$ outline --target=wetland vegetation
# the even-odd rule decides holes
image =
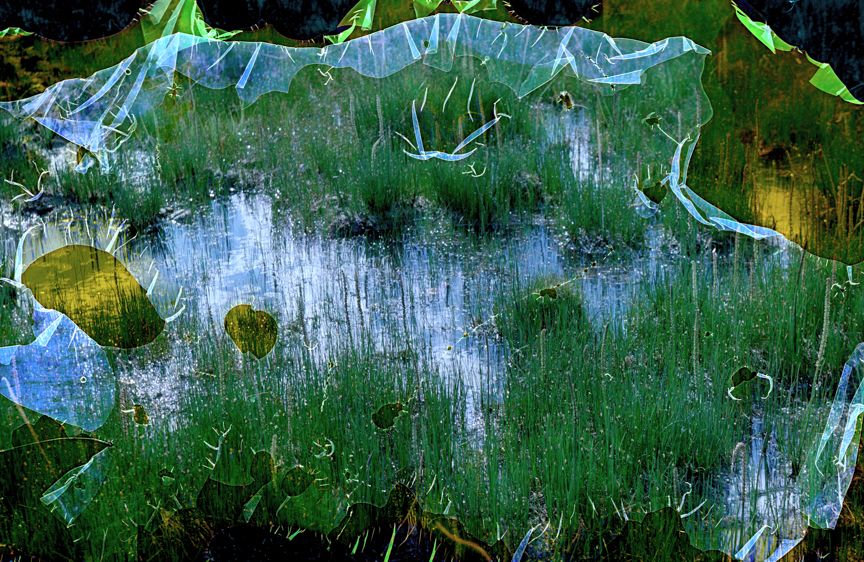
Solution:
[[[704,129],[690,167],[694,190],[739,219],[775,227],[810,251],[778,238],[759,241],[700,224],[662,187],[656,214],[641,217],[624,168],[609,164],[633,147],[603,148],[613,136],[560,97],[579,86],[562,78],[521,100],[481,79],[475,89],[472,65],[443,79],[429,68],[374,81],[348,71],[333,71],[338,91],[314,68],[297,75],[291,96],[272,93],[245,107],[232,91],[210,91],[179,80],[163,107],[138,123],[143,140],[114,155],[110,170],[72,171],[82,156],[36,126],[4,120],[0,135],[4,181],[2,191],[2,275],[14,277],[16,246],[32,224],[44,223],[22,241],[26,264],[69,242],[107,239],[121,217],[129,227],[113,247],[144,289],[167,284],[161,315],[186,307],[149,345],[136,349],[104,348],[116,380],[117,402],[104,426],[86,434],[3,400],[0,460],[34,477],[2,506],[1,541],[11,549],[48,559],[228,559],[232,548],[246,547],[366,559],[642,559],[685,552],[692,558],[721,559],[713,550],[738,551],[766,520],[794,533],[800,505],[822,505],[812,459],[844,365],[864,338],[860,265],[860,197],[855,148],[806,122],[847,111],[781,64],[785,78],[752,85],[740,74],[766,72],[762,63],[735,64],[763,47],[705,2],[705,30],[671,17],[649,23],[606,14],[592,24],[617,35],[685,33],[716,50],[702,78],[716,115]],[[437,111],[418,116],[428,147],[448,147],[503,112],[508,115],[482,136],[483,150],[469,164],[412,158],[412,105],[422,101]],[[275,319],[279,335],[257,356],[242,353],[223,327],[228,310],[248,303]],[[0,345],[30,342],[28,291],[1,284]],[[730,89],[785,84],[811,108],[795,126],[776,98]],[[802,192],[804,217],[777,223],[771,190],[787,205]],[[89,458],[95,459],[52,504],[43,492]],[[638,531],[641,518],[662,531],[653,543]],[[56,453],[46,442],[91,438]],[[22,202],[22,186],[43,197]],[[648,130],[642,113],[630,126]],[[124,321],[142,324],[132,307]],[[768,99],[767,106],[747,107],[754,98]],[[764,166],[776,146],[780,162]]]

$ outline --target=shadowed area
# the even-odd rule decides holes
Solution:
[[[227,29],[243,29],[270,23],[280,33],[287,37],[300,40],[319,39],[325,34],[336,32],[339,23],[356,2],[352,0],[268,0],[261,1],[248,0],[201,0],[199,4],[206,22],[212,26]]]
[[[10,0],[0,3],[0,28],[17,27],[33,32],[50,39],[62,41],[83,41],[105,37],[116,33],[122,30],[133,22],[139,11],[146,4],[141,0],[41,0],[37,2],[26,0]]]
[[[593,19],[599,15],[602,7],[602,2],[598,0],[512,0],[507,3],[509,12],[516,17],[533,25],[562,26],[578,24],[583,21]]]

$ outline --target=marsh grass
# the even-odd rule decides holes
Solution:
[[[39,174],[37,167],[44,169],[45,163],[32,147],[41,147],[46,145],[47,139],[42,128],[25,125],[7,115],[3,114],[0,118],[0,172],[2,179],[10,179],[29,187],[36,186]],[[22,193],[16,187],[2,180],[0,184],[0,194],[5,202]],[[37,166],[30,164],[35,162]]]
[[[323,361],[299,341],[280,340],[272,354],[259,361],[241,357],[225,333],[192,319],[182,319],[143,351],[108,350],[118,374],[118,405],[97,436],[112,443],[113,468],[96,498],[68,532],[79,541],[54,545],[34,540],[26,524],[15,525],[7,541],[47,557],[81,559],[134,558],[147,537],[183,534],[178,519],[189,509],[229,522],[241,522],[249,500],[262,493],[250,521],[263,527],[329,532],[357,501],[382,505],[397,482],[414,490],[424,509],[458,518],[472,534],[492,543],[501,538],[512,550],[526,530],[538,524],[561,530],[549,543],[550,556],[599,557],[609,534],[621,530],[623,506],[667,507],[684,493],[679,484],[685,477],[697,493],[707,493],[708,475],[724,468],[729,453],[751,433],[752,412],[727,397],[728,376],[743,364],[771,375],[776,386],[764,414],[776,422],[784,455],[799,459],[812,444],[839,368],[862,338],[862,292],[823,261],[808,255],[784,263],[761,244],[705,231],[667,197],[657,222],[673,234],[680,252],[666,275],[638,286],[639,299],[618,322],[599,325],[589,319],[577,285],[553,278],[498,293],[496,328],[511,354],[503,379],[470,389],[459,374],[438,372],[428,350],[378,349],[368,334],[335,334]],[[331,222],[338,211],[371,217],[393,233],[414,219],[413,209],[426,200],[446,210],[459,231],[487,232],[504,229],[513,216],[544,210],[577,238],[582,230],[626,246],[644,241],[647,222],[635,217],[625,190],[606,191],[603,181],[576,183],[566,146],[537,146],[536,120],[517,116],[488,136],[472,176],[467,166],[414,161],[401,150],[411,147],[392,133],[410,134],[410,101],[423,95],[418,82],[404,83],[399,76],[377,84],[378,99],[359,95],[372,87],[347,72],[338,79],[351,83],[337,100],[316,72],[295,77],[296,99],[270,94],[251,107],[242,107],[231,92],[209,92],[183,86],[178,100],[168,99],[162,113],[140,124],[149,134],[144,181],[92,172],[58,178],[57,193],[84,204],[109,205],[146,226],[167,205],[196,205],[236,189],[262,190],[309,224]],[[715,194],[736,211],[751,212],[742,179],[748,161],[735,136],[746,109],[716,127],[702,138],[693,176],[717,179]],[[468,88],[455,89],[449,108],[420,116],[428,147],[450,147],[493,113],[490,91],[478,90],[474,119],[465,116]],[[173,414],[147,403],[150,424],[137,424],[130,396],[152,379],[131,374],[164,370],[166,365],[189,366],[168,374],[178,385],[150,393],[172,403]],[[851,169],[833,174],[846,241],[854,240],[859,215],[857,186]],[[377,428],[371,416],[383,406],[399,402],[407,407],[387,431]],[[314,482],[296,495],[284,481],[300,465]],[[440,104],[452,84],[429,73],[429,99]],[[550,107],[556,83],[523,104]],[[693,33],[718,34],[722,27],[706,16]],[[18,411],[3,401],[8,426],[20,424]],[[391,341],[403,343],[410,337],[396,325]],[[7,329],[8,308],[2,300],[0,332]],[[120,171],[139,165],[132,151]],[[329,537],[355,545],[359,536]],[[798,411],[797,424],[780,413]]]
[[[96,497],[70,530],[70,542],[33,544],[23,526],[9,536],[10,542],[34,553],[72,559],[98,559],[104,550],[128,558],[151,537],[186,532],[178,525],[186,510],[230,524],[248,521],[262,528],[332,533],[354,503],[384,504],[397,483],[410,488],[425,511],[458,518],[468,533],[492,545],[502,539],[512,551],[529,527],[550,525],[544,544],[554,558],[602,556],[606,539],[622,531],[622,508],[634,518],[636,506],[657,510],[680,500],[685,479],[699,496],[710,493],[712,475],[725,469],[732,451],[751,434],[752,398],[736,403],[725,394],[730,374],[743,364],[769,374],[776,385],[762,415],[775,425],[781,451],[790,458],[800,458],[814,443],[837,370],[861,339],[861,293],[825,262],[809,255],[785,261],[769,245],[731,241],[717,258],[697,243],[673,261],[664,275],[639,282],[638,298],[621,318],[600,324],[588,316],[578,283],[549,277],[497,293],[494,326],[510,352],[502,380],[468,385],[462,371],[442,372],[426,348],[403,352],[410,335],[398,320],[388,324],[386,343],[362,330],[330,335],[325,356],[314,355],[306,339],[283,323],[275,350],[260,361],[241,355],[217,322],[211,326],[192,316],[182,317],[145,349],[107,351],[118,376],[118,403],[107,424],[94,435],[111,443],[112,471]],[[135,388],[160,381],[145,373],[166,365],[178,366],[165,390]],[[377,427],[372,416],[387,404],[405,407],[388,430]],[[284,482],[300,466],[314,481],[301,491]],[[19,414],[6,402],[10,427],[21,424]],[[359,538],[347,533],[329,538],[352,546]],[[675,230],[696,240],[701,227]],[[300,301],[293,316],[307,328]],[[162,396],[156,403],[140,402],[145,395]],[[137,415],[135,404],[144,407],[148,416]],[[761,396],[765,388],[753,387],[752,396]],[[246,509],[257,495],[254,512]]]
[[[577,189],[564,189],[560,195],[560,204],[552,211],[570,240],[583,248],[586,253],[594,253],[593,248],[607,252],[613,248],[628,251],[638,248],[645,239],[647,230],[655,221],[641,217],[636,212],[636,198],[633,192],[618,185],[602,186],[602,182],[586,181]]]
[[[27,323],[25,316],[26,312],[19,309],[15,288],[0,280],[0,346],[28,343]],[[14,250],[10,251],[6,243],[0,243],[0,277],[12,278],[14,266]]]
[[[825,389],[858,342],[861,328],[855,313],[860,295],[831,314],[825,327],[823,311],[812,305],[824,291],[827,272],[808,257],[808,271],[776,269],[734,282],[727,278],[718,289],[698,270],[695,278],[686,266],[669,280],[646,288],[623,326],[590,324],[579,310],[578,292],[559,289],[556,298],[539,296],[540,289],[555,286],[550,280],[539,284],[534,291],[514,294],[505,302],[500,326],[516,358],[508,371],[502,427],[506,428],[487,442],[488,451],[520,451],[513,459],[505,454],[500,471],[515,480],[543,483],[540,498],[549,514],[561,512],[561,506],[584,506],[598,503],[597,497],[611,498],[621,505],[644,504],[658,510],[682,476],[697,489],[711,481],[709,475],[727,462],[738,441],[747,441],[751,412],[728,399],[729,376],[740,364],[748,364],[774,377],[774,399],[763,404],[780,439],[780,447],[796,467],[816,441],[820,406],[834,391]],[[827,329],[833,356],[831,375],[817,368],[821,361],[819,335]],[[805,413],[791,424],[783,420],[789,411]],[[590,518],[589,509],[575,508],[579,517]],[[506,500],[495,507],[507,511]]]
[[[114,442],[119,478],[112,478],[77,526],[127,536],[136,529],[113,517],[117,497],[123,494],[130,519],[150,533],[160,528],[180,505],[200,505],[205,498],[207,514],[223,520],[236,520],[245,502],[231,501],[233,490],[247,500],[272,481],[252,521],[259,525],[295,525],[328,533],[345,515],[349,504],[367,502],[383,505],[396,482],[410,483],[426,465],[448,466],[460,432],[452,424],[460,402],[443,384],[411,364],[382,362],[380,357],[356,348],[333,353],[329,366],[315,364],[304,347],[278,348],[264,361],[241,359],[223,334],[209,334],[193,349],[197,364],[218,367],[210,374],[202,374],[190,382],[190,392],[181,398],[184,423],[178,428],[134,425],[117,409],[104,434]],[[372,415],[383,403],[415,401],[417,389],[422,388],[422,414],[399,415],[393,428],[383,432],[372,423]],[[313,485],[283,505],[287,496],[278,494],[287,471],[300,464],[316,477]],[[257,480],[254,458],[262,452],[274,459],[273,473],[264,481]],[[225,494],[206,498],[198,494],[215,478]],[[171,474],[168,486],[162,475]],[[423,435],[418,443],[412,437]]]
[[[552,141],[573,115],[555,102],[558,90],[584,88],[572,80],[557,79],[521,100],[500,84],[490,81],[476,60],[467,59],[449,73],[419,66],[385,79],[367,79],[351,71],[332,71],[336,85],[309,67],[294,77],[291,96],[269,93],[246,108],[232,91],[209,91],[180,78],[159,109],[140,119],[136,138],[110,158],[111,171],[103,172],[97,164],[84,175],[65,169],[47,183],[51,193],[79,205],[112,206],[141,230],[158,222],[170,208],[195,208],[212,199],[241,189],[269,193],[310,228],[327,227],[346,216],[371,225],[375,233],[396,233],[416,219],[418,206],[442,209],[465,230],[481,233],[500,231],[544,208],[575,237],[603,233],[612,244],[632,246],[640,242],[645,221],[633,220],[631,188],[575,172],[569,161],[574,140]],[[477,151],[469,158],[460,162],[417,161],[405,153],[417,151],[412,124],[412,104],[418,108],[418,119],[426,149],[452,150],[462,139],[500,113],[507,116],[460,152]],[[576,95],[595,96],[590,90]]]
[[[658,510],[677,480],[669,475],[685,476],[696,488],[708,483],[707,476],[724,465],[738,442],[747,440],[753,413],[726,397],[730,374],[741,365],[748,365],[773,377],[775,395],[762,406],[785,456],[799,464],[816,441],[824,403],[834,395],[831,383],[860,340],[862,326],[855,311],[861,306],[859,291],[825,296],[826,281],[832,280],[831,265],[805,254],[799,263],[765,265],[743,257],[739,277],[722,273],[717,282],[706,264],[683,259],[674,273],[643,288],[640,299],[624,322],[593,326],[581,309],[579,292],[551,279],[503,298],[497,324],[512,351],[501,418],[486,444],[486,452],[510,451],[500,457],[501,473],[521,483],[520,493],[538,492],[527,481],[543,488],[539,496],[549,514],[561,512],[562,506],[590,506],[589,498],[612,498],[626,505],[645,503]],[[517,517],[524,504],[504,501],[494,507]],[[576,513],[587,519],[591,514],[576,507]],[[826,372],[819,365],[835,365]],[[752,391],[764,395],[765,387]]]
[[[814,234],[807,243],[808,249],[818,255],[853,263],[862,262],[862,240],[864,236],[859,214],[862,187],[855,177],[863,177],[864,153],[856,141],[863,113],[855,106],[817,90],[808,82],[816,70],[800,52],[771,52],[742,26],[727,2],[716,0],[688,4],[680,10],[668,2],[655,3],[647,9],[632,0],[611,0],[604,4],[603,14],[586,26],[615,36],[634,37],[648,41],[684,34],[713,52],[707,59],[702,84],[713,108],[713,117],[701,132],[700,140],[689,169],[688,185],[699,194],[740,221],[770,226],[770,218],[759,214],[759,190],[756,182],[774,180],[753,178],[770,158],[777,158],[796,172],[808,171],[795,177],[797,194],[791,196],[808,201],[824,197],[817,213],[802,212],[802,221]],[[804,244],[803,239],[786,230],[784,235]]]

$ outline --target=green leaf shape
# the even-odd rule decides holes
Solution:
[[[823,92],[839,97],[845,101],[853,104],[860,105],[864,103],[851,94],[847,87],[828,63],[821,63],[808,56],[807,57],[810,62],[819,68],[810,80],[811,84]]]
[[[300,495],[286,498],[277,509],[275,516],[275,523],[286,525],[298,525],[312,531],[328,533],[338,525],[348,510],[348,501],[343,491],[314,485],[308,488]]]
[[[68,437],[63,425],[52,418],[42,415],[34,423],[21,425],[13,431],[11,436],[12,448],[31,444],[37,441],[59,439]]]
[[[276,475],[275,463],[269,453],[265,451],[259,451],[253,454],[247,450],[245,454],[240,455],[244,457],[243,466],[248,465],[250,480],[230,485],[214,478],[212,474],[202,487],[196,498],[196,506],[200,512],[210,517],[235,521],[241,518],[248,520],[260,500],[264,488],[272,483]]]
[[[640,185],[639,188],[642,193],[650,200],[658,205],[663,200],[668,192],[668,190],[659,179],[652,184],[645,186]]]
[[[254,479],[251,472],[253,456],[244,442],[243,435],[230,429],[220,435],[215,451],[210,479],[231,486],[246,486],[252,483]]]
[[[433,13],[438,7],[441,4],[442,0],[413,0],[412,2],[414,9],[417,18],[425,17]]]
[[[643,119],[643,121],[645,124],[652,128],[659,125],[662,119],[654,112],[652,112]]]
[[[829,64],[817,61],[806,55],[809,62],[818,67],[818,69],[809,82],[818,89],[833,96],[837,96],[847,102],[858,105],[864,104],[854,96]],[[774,53],[778,51],[791,51],[796,48],[775,34],[767,23],[755,22],[737,6],[733,3],[737,18],[754,36]]]
[[[308,468],[302,465],[297,465],[287,470],[280,483],[280,489],[282,493],[289,497],[294,497],[302,494],[314,483],[315,477],[313,472]]]
[[[3,506],[10,511],[20,506],[34,508],[41,505],[40,499],[45,491],[73,469],[85,464],[97,454],[109,447],[110,443],[90,437],[70,437],[63,436],[44,439],[38,438],[31,442],[0,451],[0,471],[8,476],[0,480],[0,495]]]
[[[543,298],[556,299],[558,298],[558,292],[557,287],[549,287],[539,290],[539,296]]]
[[[131,349],[151,343],[164,329],[165,323],[149,299],[145,290],[121,262],[108,252],[91,246],[81,245],[69,245],[47,253],[31,263],[23,273],[21,282],[31,290],[34,297],[43,307],[61,312],[101,346]]]
[[[729,386],[727,390],[728,396],[734,400],[743,400],[748,396],[752,398],[760,394],[763,400],[769,397],[773,389],[773,381],[771,377],[767,375],[759,373],[748,366],[742,366],[733,373],[729,378]],[[750,383],[756,379],[763,379],[767,381],[768,388],[767,393],[763,390],[758,390],[754,383]]]
[[[757,377],[757,373],[748,366],[742,366],[733,373],[730,377],[730,387],[734,388]]]
[[[497,6],[497,0],[452,0],[452,3],[457,10],[461,13],[471,14],[487,10],[494,10]]]
[[[135,404],[133,407],[133,418],[134,422],[138,425],[148,425],[150,422],[149,416],[146,410],[143,406],[139,404]]]
[[[145,43],[149,43],[174,33],[184,33],[216,40],[225,40],[241,32],[239,30],[227,31],[211,27],[206,24],[202,13],[195,0],[158,0],[143,14],[141,30]]]
[[[405,410],[404,405],[400,402],[396,402],[383,405],[372,414],[372,420],[376,427],[384,430],[392,428],[395,424],[396,420],[401,413]]]
[[[396,483],[388,495],[386,503],[382,506],[364,502],[359,502],[351,505],[346,516],[340,523],[336,534],[352,537],[361,535],[365,530],[379,525],[385,527],[394,522],[411,518],[418,521],[421,512],[420,507],[415,495],[410,489],[401,484]]]
[[[33,33],[22,29],[19,27],[8,27],[0,31],[0,38],[14,37],[19,36],[26,36],[33,35]]]
[[[373,23],[377,0],[360,0],[346,15],[339,23],[339,27],[348,26],[346,30],[334,35],[326,35],[324,38],[334,44],[340,44],[349,38],[358,27],[362,30],[367,31],[371,29]]]
[[[774,53],[778,50],[785,51],[790,51],[795,48],[784,41],[774,33],[770,26],[766,23],[753,21],[749,16],[733,3],[736,14],[739,20],[754,36]]]
[[[254,310],[249,304],[243,304],[233,307],[226,315],[224,321],[225,330],[242,353],[252,353],[256,358],[260,359],[267,355],[275,346],[278,330],[277,322],[271,315],[264,311]]]

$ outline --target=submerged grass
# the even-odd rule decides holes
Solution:
[[[14,288],[0,280],[0,346],[27,343],[27,331],[24,311],[19,310]],[[14,250],[10,251],[8,244],[4,241],[0,246],[0,277],[11,278],[13,274],[14,262]]]
[[[808,255],[787,263],[768,246],[739,242],[715,261],[703,249],[677,259],[662,276],[643,280],[637,288],[639,297],[619,319],[599,325],[588,313],[578,283],[549,279],[499,293],[495,327],[510,351],[503,381],[483,380],[478,388],[466,384],[466,372],[443,373],[425,349],[403,353],[408,336],[396,320],[383,345],[372,343],[371,334],[331,337],[325,358],[314,355],[300,327],[281,326],[276,349],[260,362],[240,355],[226,334],[191,317],[180,320],[146,349],[109,352],[118,374],[120,400],[108,423],[94,435],[112,443],[110,476],[63,541],[33,543],[24,526],[4,529],[9,542],[35,554],[70,559],[98,559],[105,551],[129,558],[152,537],[170,537],[187,511],[224,522],[324,533],[350,547],[359,543],[355,526],[339,526],[354,503],[384,504],[397,483],[413,491],[424,511],[458,518],[466,531],[489,545],[502,541],[511,552],[529,527],[550,525],[543,542],[554,559],[595,558],[607,552],[604,540],[621,529],[621,510],[660,509],[680,500],[685,479],[698,495],[707,493],[711,475],[723,470],[733,450],[750,435],[752,412],[726,395],[730,374],[744,364],[772,376],[775,387],[763,414],[776,428],[784,454],[797,459],[812,445],[819,429],[815,409],[811,423],[796,424],[777,412],[798,411],[829,398],[837,370],[861,338],[860,290],[841,281],[831,265]],[[135,376],[166,365],[184,365],[171,376],[166,405],[132,402],[140,384],[158,384],[159,378]],[[375,423],[375,415],[394,404],[392,424]],[[171,558],[176,542],[166,540],[157,558]],[[292,315],[305,323],[302,309]],[[836,280],[841,287],[825,296]]]
[[[622,322],[598,326],[587,321],[578,292],[569,285],[548,280],[502,300],[498,325],[513,351],[500,417],[483,446],[487,455],[498,457],[497,483],[510,493],[488,500],[491,510],[529,525],[526,513],[541,511],[551,521],[564,512],[564,527],[576,534],[597,512],[616,513],[619,506],[650,505],[652,509],[663,508],[682,478],[705,494],[709,475],[727,464],[737,443],[747,442],[753,417],[750,402],[736,403],[727,396],[731,373],[744,364],[773,377],[773,397],[763,402],[765,421],[778,436],[782,452],[797,467],[821,430],[814,410],[833,396],[832,382],[860,340],[863,329],[855,311],[861,306],[861,292],[827,295],[824,290],[836,279],[830,267],[809,256],[792,265],[762,265],[733,254],[730,261],[740,259],[740,269],[732,268],[732,275],[713,272],[698,263],[683,259],[674,271],[638,293],[641,297]],[[590,540],[578,546],[581,556],[591,556]],[[517,498],[533,498],[541,507]],[[765,386],[751,392],[765,394]]]
[[[97,436],[112,443],[113,467],[98,495],[72,528],[58,530],[53,544],[32,534],[21,508],[3,531],[3,540],[49,558],[87,559],[134,558],[142,544],[163,545],[154,558],[180,557],[168,541],[147,541],[179,534],[184,510],[229,522],[249,521],[263,527],[330,532],[357,502],[383,505],[396,483],[412,489],[425,510],[459,518],[470,533],[492,544],[501,538],[512,552],[529,527],[550,524],[559,533],[542,533],[552,557],[598,558],[610,529],[618,531],[622,510],[637,505],[660,509],[681,498],[683,478],[699,488],[751,432],[752,413],[726,395],[730,375],[743,365],[772,376],[775,387],[765,415],[776,423],[782,451],[790,458],[801,458],[820,428],[817,407],[830,397],[837,370],[862,338],[862,292],[833,265],[804,254],[787,264],[758,244],[728,236],[710,237],[671,201],[665,201],[659,223],[674,236],[681,255],[665,275],[638,286],[639,298],[619,320],[598,326],[589,316],[578,284],[552,279],[499,294],[496,326],[511,355],[503,381],[484,381],[483,391],[468,387],[458,373],[440,373],[426,351],[405,354],[401,344],[383,352],[366,337],[337,336],[323,362],[299,341],[280,341],[272,354],[260,361],[240,357],[227,335],[186,319],[143,351],[110,351],[119,376],[119,404]],[[568,145],[540,142],[542,123],[531,110],[487,134],[483,154],[468,165],[414,161],[403,152],[411,142],[410,100],[420,100],[427,85],[429,100],[441,103],[452,83],[428,73],[410,83],[397,76],[370,86],[348,72],[338,78],[349,83],[338,100],[314,71],[295,77],[296,98],[272,95],[243,108],[231,92],[208,92],[183,85],[158,115],[141,123],[150,138],[115,166],[116,173],[61,174],[48,185],[54,194],[84,204],[111,206],[144,229],[170,206],[192,206],[238,189],[261,189],[310,225],[321,222],[338,234],[399,232],[427,202],[442,208],[469,232],[504,230],[514,216],[544,210],[577,242],[600,237],[603,246],[639,246],[650,223],[636,217],[626,190],[608,188],[602,179],[577,179]],[[741,122],[755,115],[737,103],[734,121],[723,112],[735,99],[726,91],[734,65],[723,54],[708,69],[727,82],[708,86],[719,124],[706,130],[691,171],[708,193],[740,219],[748,218],[746,170],[759,162],[759,150],[738,146]],[[468,88],[459,87],[434,122],[420,116],[428,147],[448,148],[490,117],[498,92],[478,88],[470,108]],[[134,374],[180,364],[177,387],[165,391],[176,413],[142,415],[127,396],[136,395]],[[839,202],[835,221],[849,243],[857,237],[860,208],[853,164],[841,171],[826,163]],[[750,52],[727,20],[705,16],[693,33],[700,44],[728,35]],[[750,143],[779,142],[801,132],[765,118]],[[3,151],[17,151],[0,164],[42,158],[38,152],[19,152],[15,128],[3,129]],[[564,111],[552,104],[558,82],[522,103],[533,109]],[[11,294],[0,292],[0,336],[12,338]],[[389,429],[378,428],[372,415],[393,403],[401,406]],[[794,424],[779,412],[791,409],[809,417]],[[20,421],[19,413],[4,401],[9,427]],[[361,537],[335,534],[329,538],[357,546]],[[717,16],[717,2],[700,7]],[[628,35],[625,19],[614,35]],[[661,36],[679,34],[657,24]],[[394,327],[393,341],[409,338]],[[807,146],[827,139],[814,133]]]

